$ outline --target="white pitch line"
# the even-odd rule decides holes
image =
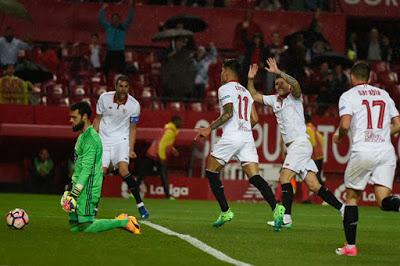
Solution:
[[[181,234],[173,231],[167,228],[157,224],[152,223],[148,221],[139,221],[144,224],[145,224],[150,227],[163,233],[172,236],[176,236],[181,239],[189,243],[195,247],[212,256],[221,261],[223,261],[234,265],[241,266],[252,266],[252,265],[232,258],[218,250],[209,246],[203,242],[189,235]]]

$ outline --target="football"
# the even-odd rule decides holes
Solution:
[[[26,211],[22,209],[18,208],[9,212],[6,217],[6,221],[8,226],[13,229],[21,229],[25,227],[29,222],[29,217]]]

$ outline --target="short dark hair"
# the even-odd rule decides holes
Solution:
[[[180,116],[176,115],[175,115],[171,117],[171,122],[173,122],[175,124],[181,122],[182,122],[182,118]]]
[[[119,74],[121,75],[118,75],[115,81],[115,87],[117,86],[120,81],[125,81],[129,83],[129,78],[125,75]]]
[[[236,59],[226,59],[223,64],[223,68],[225,68],[229,69],[234,72],[237,76],[239,76],[241,72],[241,67],[239,61]]]
[[[364,62],[357,62],[351,69],[350,74],[352,75],[359,80],[364,81],[368,81],[370,76],[371,69],[368,63]]]
[[[78,110],[79,113],[82,117],[85,113],[90,120],[91,114],[92,116],[92,111],[91,107],[88,102],[83,101],[74,104],[70,106],[70,110],[73,111]]]

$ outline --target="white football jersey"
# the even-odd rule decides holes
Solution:
[[[115,91],[110,91],[102,94],[99,98],[96,108],[96,113],[102,116],[99,127],[99,134],[101,138],[103,145],[112,145],[120,143],[124,141],[129,141],[130,123],[138,123],[139,119],[140,111],[140,105],[138,101],[133,97],[129,95],[125,104],[119,105],[114,100],[115,95]]]
[[[284,143],[287,144],[292,142],[298,139],[308,139],[308,136],[306,132],[306,128],[304,116],[303,103],[302,96],[298,100],[290,93],[286,98],[282,98],[277,95],[263,95],[263,101],[264,105],[271,106],[276,117],[277,121]]]
[[[339,114],[342,118],[343,115],[351,115],[352,117],[350,130],[352,139],[352,150],[357,151],[382,150],[392,149],[393,148],[390,135],[391,119],[399,115],[399,113],[395,106],[394,102],[386,91],[376,87],[367,84],[363,84],[354,87],[341,95],[339,102]]]
[[[236,81],[230,81],[219,88],[218,95],[221,115],[223,112],[223,106],[229,103],[233,103],[233,116],[222,126],[223,132],[222,137],[227,138],[231,138],[235,140],[248,141],[254,141],[251,124],[251,113],[253,102],[254,102],[252,97],[246,88]]]

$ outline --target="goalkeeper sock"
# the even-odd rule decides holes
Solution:
[[[396,196],[391,195],[383,199],[381,205],[381,209],[387,211],[393,211],[400,212],[400,198]]]
[[[332,192],[327,189],[326,187],[322,186],[321,187],[318,192],[318,196],[319,196],[326,202],[330,205],[339,210],[341,209],[343,204],[334,196]]]
[[[346,205],[345,208],[343,223],[346,239],[348,245],[355,245],[356,243],[356,234],[358,219],[358,207],[356,206],[352,206]]]
[[[84,232],[91,233],[99,232],[111,230],[115,228],[123,228],[128,224],[129,220],[129,219],[118,220],[116,219],[97,219],[99,220],[94,220],[94,222],[89,224],[90,225],[86,225],[82,231]],[[71,230],[72,232],[72,227]]]
[[[219,173],[206,170],[206,175],[209,181],[210,186],[212,191],[220,206],[222,212],[226,212],[229,208],[226,198],[225,198],[223,186],[221,181],[219,177]]]
[[[293,188],[291,183],[286,183],[281,185],[282,191],[282,204],[285,208],[285,214],[291,214],[291,210],[293,199]]]
[[[269,204],[271,206],[272,210],[274,210],[276,206],[276,200],[274,195],[270,187],[266,181],[259,175],[255,175],[249,179],[249,182],[253,185],[260,191],[264,198]]]
[[[123,179],[127,184],[136,201],[137,204],[140,204],[142,201],[139,191],[139,188],[137,183],[134,179],[132,175],[132,174],[129,173],[127,176],[121,178],[123,178]]]

